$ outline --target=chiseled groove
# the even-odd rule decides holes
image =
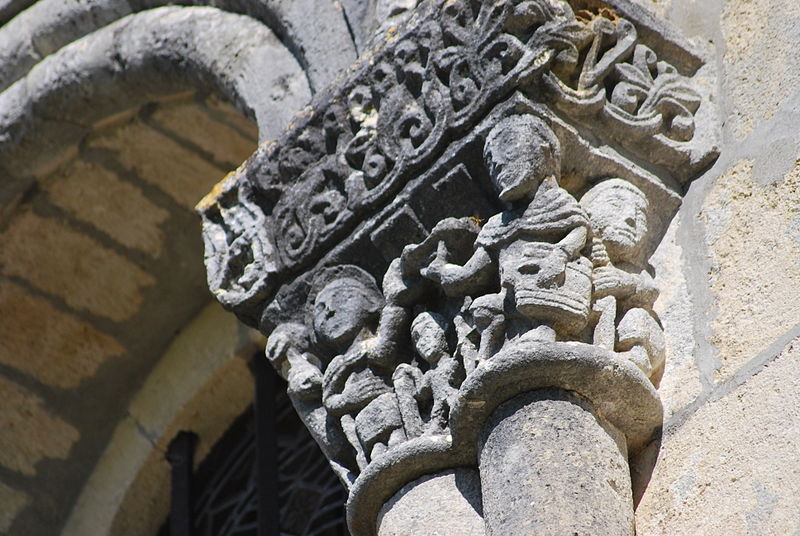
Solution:
[[[21,12],[29,7],[37,1],[35,0],[0,0],[0,26],[5,24]]]

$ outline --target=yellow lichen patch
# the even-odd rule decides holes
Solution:
[[[141,289],[155,284],[155,278],[124,257],[100,245],[93,239],[51,219],[41,217],[28,210],[22,210],[10,223],[8,227],[0,236],[0,266],[3,274],[19,277],[45,292],[62,298],[70,306],[118,321],[126,320],[138,311],[142,302]]]
[[[237,179],[237,172],[229,172],[223,179],[216,183],[214,185],[208,193],[199,201],[195,207],[196,212],[203,212],[215,205],[220,197],[232,187],[232,183]]]
[[[41,399],[22,387],[0,376],[0,398],[3,402],[0,406],[0,464],[10,470],[27,475],[36,475],[35,464],[45,458],[67,459],[72,445],[81,437],[78,430],[51,413],[44,407]]]
[[[727,377],[760,352],[798,322],[798,304],[800,300],[800,243],[793,230],[800,216],[800,165],[796,165],[780,184],[761,186],[751,179],[752,162],[742,159],[718,179],[704,205],[701,216],[709,229],[708,239],[712,257],[711,289],[718,303],[711,341],[717,350],[721,365],[718,371],[719,380]]]
[[[203,158],[202,155],[183,146],[179,142],[139,121],[125,125],[109,134],[92,139],[89,143],[90,148],[102,148],[114,151],[121,164],[145,181],[160,188],[182,206],[192,209],[199,199],[205,194],[224,172]]]
[[[0,328],[0,362],[30,375],[45,384],[63,388],[75,387],[83,379],[94,375],[99,365],[108,359],[123,354],[124,348],[112,337],[100,332],[91,325],[56,309],[44,299],[33,296],[11,282],[1,281],[0,286]]]
[[[164,237],[160,225],[169,217],[169,212],[148,200],[139,188],[118,178],[111,172],[95,164],[79,161],[73,163],[55,177],[47,189],[53,202],[73,214],[76,218],[91,224],[105,233],[124,246],[142,251],[154,257],[158,257],[162,251]]]
[[[16,490],[0,482],[0,534],[6,534],[10,528],[13,521],[21,509],[25,507],[30,501],[31,497],[27,494],[21,491]]]

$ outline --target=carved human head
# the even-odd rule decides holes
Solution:
[[[598,183],[583,195],[580,202],[589,216],[595,233],[599,236],[605,245],[611,260],[633,261],[643,244],[647,231],[647,217],[648,199],[641,190],[626,180],[619,178],[611,178]]]
[[[532,115],[525,114],[507,117],[494,126],[487,137],[484,147],[484,160],[488,168],[490,177],[501,201],[511,202],[532,197],[545,177],[560,175],[560,143],[551,128],[541,119]]]
[[[338,350],[344,349],[356,336],[373,319],[381,309],[383,300],[376,287],[369,285],[353,277],[341,277],[328,282],[317,294],[314,301],[313,320],[314,331],[319,341]]]
[[[427,362],[432,365],[438,362],[441,357],[448,352],[448,347],[445,334],[446,321],[441,315],[431,312],[423,312],[415,317],[411,326],[411,335],[414,346],[421,357]]]

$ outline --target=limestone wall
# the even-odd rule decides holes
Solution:
[[[798,50],[800,39],[800,3],[783,0],[641,0],[637,1],[673,23],[705,53],[719,73],[717,96],[723,128],[722,153],[716,164],[692,184],[654,262],[663,293],[657,305],[668,336],[668,361],[660,391],[666,408],[663,436],[655,469],[637,511],[638,536],[800,534],[800,511],[797,500],[800,484],[800,256],[800,104]]]

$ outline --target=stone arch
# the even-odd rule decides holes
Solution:
[[[112,115],[166,95],[197,87],[217,90],[259,125],[262,139],[276,136],[288,122],[294,111],[304,105],[310,96],[301,67],[267,27],[249,17],[227,13],[208,7],[164,7],[128,16],[64,47],[32,68],[28,74],[0,95],[0,131],[5,133],[0,141],[7,180],[0,194],[0,203],[5,204],[32,180],[30,169],[50,169],[67,148],[90,133],[96,123]]]
[[[311,96],[309,81],[321,85],[354,58],[353,45],[340,14],[330,12],[326,32],[312,43],[301,40],[313,30],[302,17],[304,6],[316,14],[334,10],[332,3],[307,1],[279,7],[276,2],[180,2],[218,6],[158,6],[166,2],[37,2],[0,29],[0,70],[7,86],[0,94],[0,285],[0,310],[8,320],[0,332],[23,329],[12,341],[33,347],[18,356],[0,354],[0,397],[12,393],[22,401],[0,412],[0,422],[11,413],[31,409],[23,428],[15,431],[5,454],[0,454],[0,533],[53,534],[65,527],[75,534],[129,534],[132,520],[145,515],[148,528],[163,522],[165,481],[162,436],[169,440],[177,427],[193,428],[201,437],[199,460],[248,402],[251,388],[242,357],[252,356],[253,338],[240,325],[204,308],[208,303],[201,265],[202,249],[191,207],[209,187],[256,149],[255,120],[261,139],[275,138]],[[204,341],[233,341],[214,355],[171,357],[186,338]],[[148,413],[140,404],[160,385],[178,389],[169,403]],[[228,410],[203,415],[202,425],[195,410],[204,404]],[[23,58],[26,40],[39,46],[37,57]],[[146,152],[153,147],[160,150],[158,162]]]
[[[314,89],[322,88],[355,58],[355,47],[349,35],[343,11],[336,3],[311,0],[301,0],[289,3],[281,3],[264,0],[249,1],[235,0],[184,0],[177,2],[162,0],[131,0],[123,3],[110,0],[95,0],[89,3],[78,0],[39,0],[10,20],[0,31],[0,70],[5,74],[0,83],[0,92],[26,74],[33,65],[62,47],[127,15],[167,5],[210,6],[233,13],[247,15],[263,23],[276,33],[306,71],[310,86]],[[325,21],[325,25],[308,25],[308,18]]]
[[[116,427],[112,437],[82,491],[61,534],[65,536],[91,534],[126,535],[155,534],[169,511],[169,466],[164,456],[169,441],[181,430],[194,430],[198,435],[197,459],[202,459],[235,418],[239,416],[252,401],[253,384],[246,361],[263,346],[263,338],[240,324],[217,305],[211,304],[202,310],[173,341],[127,407],[127,415]]]

